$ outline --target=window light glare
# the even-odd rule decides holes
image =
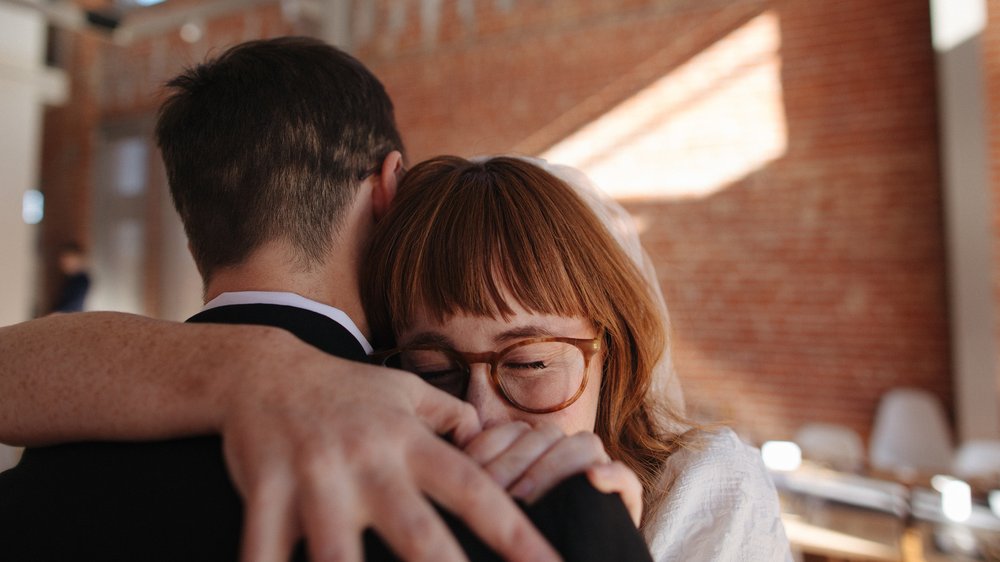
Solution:
[[[937,474],[932,477],[930,481],[932,488],[942,494],[947,484],[956,480],[954,477],[942,474]]]
[[[39,224],[42,220],[44,216],[44,196],[40,190],[27,190],[22,197],[22,218],[25,223],[31,225]]]
[[[762,457],[765,464],[769,469],[779,471],[794,471],[800,467],[802,459],[800,447],[795,443],[788,441],[767,441],[761,448]]]
[[[957,479],[946,483],[943,488],[941,499],[941,507],[944,514],[949,520],[956,522],[963,522],[969,519],[972,510],[971,497],[971,487],[965,482]]]
[[[932,39],[935,49],[940,52],[947,52],[969,41],[982,34],[987,24],[987,0],[931,0],[932,28]]]

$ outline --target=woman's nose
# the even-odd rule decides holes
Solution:
[[[475,408],[483,425],[488,426],[512,420],[509,415],[509,411],[503,398],[493,386],[490,376],[489,365],[485,364],[472,364],[469,382],[465,400]]]

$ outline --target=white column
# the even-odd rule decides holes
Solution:
[[[40,98],[44,77],[45,22],[39,13],[23,7],[0,4],[0,132],[0,202],[0,259],[3,265],[3,273],[0,277],[0,325],[15,323],[29,318],[34,300],[34,249],[36,230],[22,221],[22,199],[27,190],[37,188],[42,110]]]
[[[35,278],[34,248],[36,228],[25,223],[22,217],[22,201],[26,190],[37,188],[42,108],[38,97],[44,80],[44,21],[38,14],[25,8],[0,4],[0,246],[0,261],[4,270],[0,277],[0,325],[12,324],[29,318],[35,297],[33,285]],[[0,472],[16,463],[20,450],[0,445]]]
[[[996,304],[992,291],[993,241],[991,218],[994,211],[990,190],[987,123],[989,114],[986,107],[981,33],[986,23],[986,0],[931,0],[933,37],[937,64],[941,153],[947,253],[948,258],[954,387],[959,440],[1000,437],[1000,418],[998,414]]]

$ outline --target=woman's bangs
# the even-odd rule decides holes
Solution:
[[[566,247],[568,238],[564,225],[545,210],[552,211],[551,202],[539,201],[534,192],[514,182],[499,184],[492,174],[479,174],[453,184],[447,196],[432,198],[448,203],[435,210],[434,219],[423,224],[405,246],[406,262],[400,263],[394,273],[404,302],[418,303],[422,310],[441,322],[456,314],[508,319],[514,313],[509,304],[511,299],[529,312],[565,316],[583,316],[587,299],[581,291],[585,284],[584,273],[571,271],[570,264],[579,260],[567,260],[566,255],[575,249]],[[406,306],[396,318],[397,329],[410,325],[416,306]]]

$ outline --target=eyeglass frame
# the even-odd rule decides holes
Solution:
[[[435,351],[443,353],[456,361],[464,370],[466,376],[471,378],[471,365],[479,363],[489,365],[491,385],[505,401],[519,410],[533,414],[545,414],[563,410],[577,401],[585,390],[589,379],[589,370],[591,359],[603,349],[603,335],[590,339],[549,336],[524,339],[513,343],[499,350],[483,352],[463,352],[450,348],[433,345],[422,345],[404,346],[373,353],[370,357],[384,367],[390,357],[409,351]],[[518,403],[510,397],[500,380],[498,369],[499,360],[517,348],[539,343],[548,343],[550,342],[566,343],[577,347],[584,356],[583,376],[579,388],[570,398],[555,406],[544,408],[528,408]]]

